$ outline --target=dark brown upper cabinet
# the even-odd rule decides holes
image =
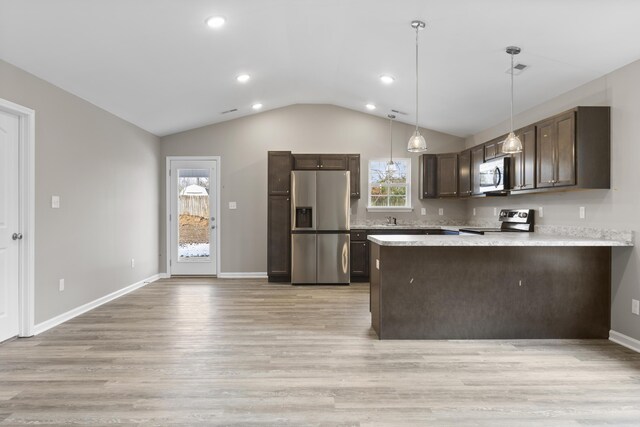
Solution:
[[[293,154],[294,163],[293,170],[347,170],[348,168],[346,155],[338,154]]]
[[[549,188],[573,186],[580,188],[610,188],[610,107],[578,107],[536,124],[536,176],[537,188]]]
[[[268,195],[289,195],[290,191],[290,174],[292,167],[292,163],[291,152],[285,151],[268,151]]]
[[[511,178],[512,176],[511,191],[514,192],[533,189],[536,185],[535,174],[536,164],[536,128],[534,124],[515,132],[522,143],[523,151],[512,155],[512,161]]]
[[[438,197],[458,197],[458,154],[454,153],[448,154],[437,154],[437,181]]]
[[[436,198],[438,197],[437,178],[437,156],[432,154],[424,154],[419,156],[419,199],[425,199]]]
[[[502,136],[497,138],[484,144],[484,156],[485,160],[489,160],[505,156],[506,154],[502,152],[503,145],[507,135]]]
[[[360,199],[360,154],[354,154],[352,155],[347,155],[348,169],[350,173],[350,190],[351,192],[350,197],[354,199]]]
[[[459,197],[467,197],[471,196],[472,191],[471,170],[471,150],[465,150],[459,154],[458,159],[458,191]]]
[[[485,153],[484,145],[480,145],[475,147],[470,150],[471,154],[471,173],[472,195],[481,195],[485,194],[480,190],[480,172],[479,167],[484,161],[484,151]]]

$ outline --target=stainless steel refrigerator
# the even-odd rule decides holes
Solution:
[[[291,175],[292,195],[291,213],[292,235],[292,284],[348,284],[350,280],[349,255],[350,245],[350,180],[348,171],[293,171]]]

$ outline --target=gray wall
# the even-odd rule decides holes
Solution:
[[[389,125],[387,119],[330,105],[294,105],[161,138],[162,156],[221,156],[221,272],[266,272],[267,151],[272,150],[289,150],[295,153],[361,153],[361,188],[364,193],[367,187],[367,165],[370,158],[385,158],[389,156]],[[419,201],[417,194],[418,170],[417,155],[406,152],[406,144],[413,130],[411,126],[396,122],[394,126],[394,157],[412,158],[412,200],[415,210],[410,213],[367,213],[366,196],[351,205],[356,220],[374,219],[383,220],[386,215],[393,215],[401,221],[420,221],[433,222],[442,219],[438,214],[438,207],[444,208],[446,218],[465,220],[466,208],[464,201]],[[464,148],[464,139],[428,130],[423,131],[432,152],[455,152]],[[164,243],[166,236],[163,228],[161,232],[162,268],[166,265]],[[237,201],[237,210],[228,210],[228,201]],[[427,216],[420,216],[420,207],[427,207]],[[165,221],[163,212],[160,223]]]
[[[640,60],[603,77],[557,97],[548,102],[520,114],[515,119],[514,126],[520,127],[579,105],[610,105],[612,110],[612,190],[590,190],[542,195],[522,195],[503,198],[474,199],[469,202],[469,219],[495,219],[492,207],[519,207],[544,208],[544,218],[536,218],[538,224],[593,226],[606,228],[635,230],[636,236],[640,231],[640,192],[637,187],[640,182]],[[640,316],[631,314],[631,298],[640,299],[640,253],[637,248],[629,249],[613,249],[612,329],[640,340]],[[477,134],[465,141],[468,147],[487,141],[508,131],[508,123],[505,122]],[[586,219],[579,220],[579,206],[586,206]],[[475,207],[477,217],[470,215]]]
[[[93,105],[7,63],[0,60],[0,97],[32,109],[36,111],[35,296],[35,322],[39,323],[148,277],[158,272],[158,224],[160,168],[159,138]],[[51,209],[51,195],[61,196],[61,209]],[[58,282],[63,277],[66,282],[66,291],[58,292]],[[131,257],[136,259],[135,269],[130,267]]]

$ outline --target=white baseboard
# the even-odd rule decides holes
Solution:
[[[166,279],[171,278],[171,275],[168,273],[159,273],[158,275],[160,279]]]
[[[45,321],[35,325],[33,329],[34,335],[37,335],[91,310],[115,299],[129,293],[161,278],[161,274],[157,274],[150,277],[104,296],[85,304]]]
[[[268,277],[266,272],[228,272],[222,273],[222,272],[217,275],[218,278],[223,278],[228,279],[226,278],[258,279],[262,279]]]
[[[638,340],[618,332],[610,330],[609,336],[609,340],[610,340],[618,344],[640,353],[640,340]]]

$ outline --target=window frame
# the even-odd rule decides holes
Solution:
[[[371,206],[372,175],[372,162],[387,162],[389,159],[381,158],[371,158],[367,164],[367,211],[374,212],[409,212],[413,211],[411,195],[412,180],[411,171],[412,158],[395,158],[394,162],[402,162],[406,165],[407,177],[406,184],[386,184],[387,187],[406,187],[406,204],[403,206]]]

